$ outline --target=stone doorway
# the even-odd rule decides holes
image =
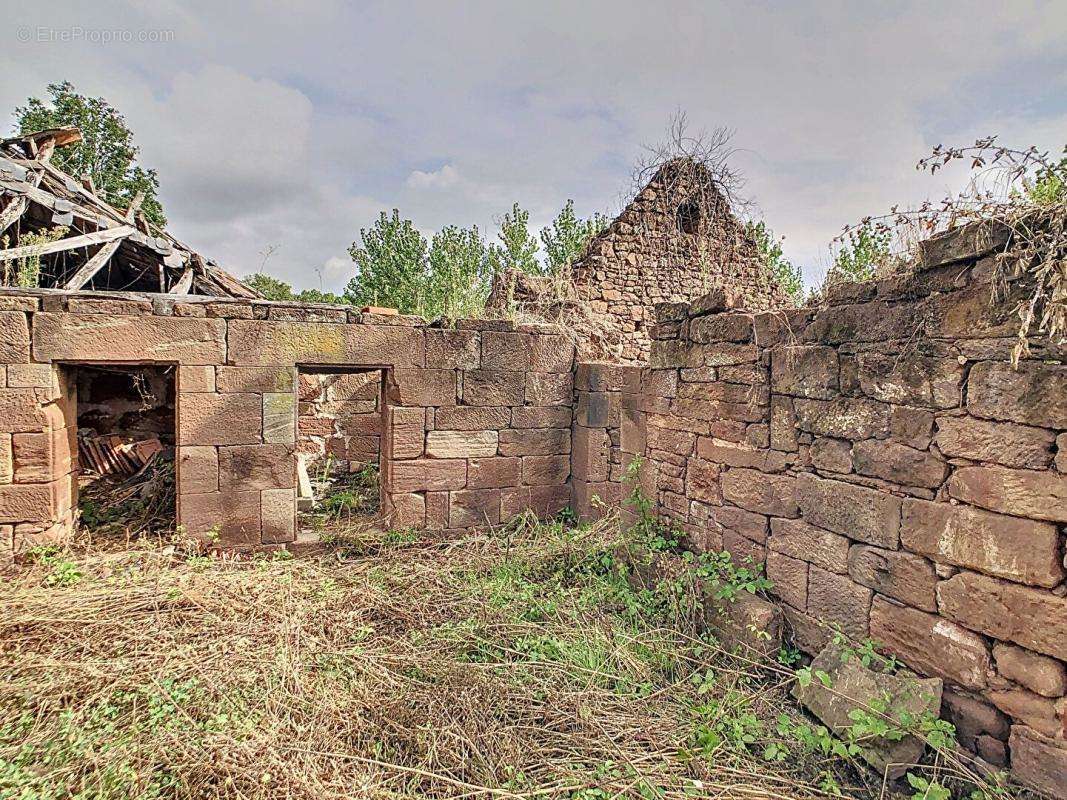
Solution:
[[[330,531],[359,529],[378,525],[381,519],[382,497],[381,457],[385,414],[384,369],[348,369],[328,367],[300,367],[298,375],[297,442],[297,526],[303,536]]]

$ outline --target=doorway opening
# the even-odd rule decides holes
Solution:
[[[93,536],[126,540],[146,536],[168,536],[175,531],[176,513],[175,468],[175,367],[166,365],[78,365],[68,365],[64,369],[77,426],[77,468],[79,527]]]
[[[321,535],[339,531],[349,532],[378,526],[381,516],[381,459],[384,424],[384,372],[380,369],[353,370],[324,367],[300,367],[297,427],[297,499],[298,529],[302,534],[315,533]]]

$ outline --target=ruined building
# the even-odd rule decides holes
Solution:
[[[661,166],[637,195],[607,227],[590,241],[583,256],[572,266],[572,275],[548,279],[512,273],[496,283],[488,307],[499,312],[511,308],[574,326],[583,351],[624,363],[639,363],[648,359],[655,305],[662,302],[689,302],[717,287],[725,287],[751,311],[787,306],[789,299],[763,267],[756,246],[734,214],[722,190],[706,167],[691,159],[677,158]]]
[[[1016,369],[1009,360],[1018,329],[1013,296],[991,305],[989,289],[996,252],[1006,241],[962,227],[925,243],[914,269],[889,278],[835,287],[819,306],[774,311],[775,291],[742,263],[716,267],[737,280],[691,300],[659,303],[654,320],[636,313],[652,298],[627,288],[623,267],[600,260],[637,245],[638,208],[655,205],[659,190],[651,186],[600,240],[578,271],[601,281],[588,300],[633,309],[612,319],[649,339],[647,363],[624,365],[583,361],[564,328],[493,319],[430,324],[420,319],[333,306],[270,302],[252,298],[6,288],[0,291],[0,538],[7,554],[68,536],[75,523],[81,466],[76,440],[80,429],[131,416],[105,413],[104,394],[82,395],[87,374],[98,369],[154,370],[159,404],[154,430],[169,425],[177,463],[177,520],[193,535],[217,534],[222,547],[289,547],[296,541],[299,454],[314,447],[353,464],[381,461],[382,525],[459,530],[495,525],[527,509],[546,516],[569,506],[588,518],[621,504],[627,466],[639,459],[638,480],[660,516],[674,524],[694,551],[722,551],[767,567],[774,604],[757,598],[769,637],[788,630],[798,648],[816,654],[834,626],[856,640],[871,636],[915,671],[944,681],[942,714],[955,724],[962,746],[1052,797],[1067,798],[1067,567],[1067,346],[1036,336]],[[640,273],[642,291],[675,297],[665,272]],[[681,225],[677,208],[652,215],[659,225]]]

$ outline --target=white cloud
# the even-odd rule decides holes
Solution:
[[[417,170],[411,172],[406,181],[406,186],[413,189],[428,189],[447,188],[455,185],[460,179],[459,172],[450,164],[446,164],[438,170],[429,172]]]

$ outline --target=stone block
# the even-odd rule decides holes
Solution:
[[[693,452],[696,440],[696,435],[688,431],[662,427],[657,424],[658,420],[650,420],[646,428],[647,444],[650,449],[660,450],[682,456],[688,456]]]
[[[971,417],[942,417],[937,420],[936,443],[941,452],[946,456],[986,462],[994,462],[1009,467],[1035,469],[1047,468],[1052,462],[1052,453],[1055,437],[1051,431],[1012,423],[988,421]]]
[[[931,441],[935,416],[932,412],[908,406],[893,406],[890,413],[890,438],[908,446],[921,450],[927,449]]]
[[[179,445],[231,445],[254,444],[262,441],[263,422],[262,415],[262,395],[247,393],[219,394],[195,393],[179,395],[177,399],[177,439]]]
[[[920,269],[929,270],[941,265],[960,261],[977,259],[984,255],[1004,249],[1011,235],[1010,227],[1001,223],[982,221],[957,226],[928,238],[919,243],[919,256],[917,265]]]
[[[571,340],[564,335],[534,334],[510,332],[484,331],[482,335],[482,366],[487,369],[545,372],[570,373],[573,362],[575,349]]]
[[[404,406],[440,407],[456,405],[457,397],[456,371],[451,370],[416,369],[396,368],[391,374],[397,404]]]
[[[771,519],[771,535],[767,541],[768,549],[798,560],[809,562],[823,569],[840,574],[846,574],[848,570],[849,541],[846,537],[818,528],[801,520],[791,519]]]
[[[42,432],[67,426],[62,410],[58,405],[47,403],[48,393],[45,389],[0,389],[0,418],[6,433],[23,433]]]
[[[1061,473],[1067,474],[1067,433],[1062,433],[1057,438],[1056,442],[1057,452],[1055,460],[1055,469]]]
[[[261,491],[249,490],[186,495],[178,494],[178,523],[184,526],[186,533],[192,536],[203,537],[215,530],[219,532],[218,544],[223,547],[259,545],[261,541]]]
[[[997,671],[999,675],[1015,682],[1043,697],[1056,698],[1067,695],[1067,664],[1013,645],[998,642],[994,644],[993,650]]]
[[[217,391],[227,393],[268,393],[291,392],[294,388],[297,370],[291,366],[243,367],[221,366],[216,368],[215,380]],[[320,386],[312,383],[316,395]],[[302,392],[301,399],[314,399],[314,397],[305,397]]]
[[[528,372],[526,376],[525,403],[529,405],[570,405],[572,401],[573,379],[569,373]],[[522,406],[522,402],[509,404]]]
[[[426,456],[432,458],[483,458],[496,456],[498,447],[498,432],[494,430],[482,431],[460,431],[434,430],[426,433]]]
[[[615,364],[600,362],[583,362],[576,365],[575,380],[575,386],[578,391],[607,392],[613,392],[622,390],[624,382],[625,368]]]
[[[796,609],[802,610],[806,608],[807,602],[808,563],[769,549],[767,553],[766,564],[766,576],[773,584],[771,592],[784,602]]]
[[[812,524],[859,541],[889,549],[898,549],[901,508],[901,499],[878,490],[838,481],[820,479],[807,472],[796,477],[796,495],[802,517]]]
[[[792,459],[780,451],[751,446],[746,443],[738,443],[711,437],[698,437],[696,451],[701,458],[727,466],[751,468],[766,472],[781,472],[788,466]]]
[[[497,430],[508,427],[512,417],[512,413],[523,409],[518,408],[514,409],[474,406],[439,407],[435,412],[434,419],[434,428],[440,430],[481,431],[488,430]],[[541,427],[539,426],[520,426],[515,427]],[[569,421],[569,409],[567,415]]]
[[[571,460],[569,456],[535,456],[522,456],[522,485],[559,485],[566,484],[571,472]]]
[[[188,495],[219,492],[219,473],[218,448],[211,446],[186,446],[177,448],[177,492]]]
[[[984,467],[966,467],[956,470],[947,484],[948,494],[953,498],[991,510],[1013,515],[1057,522],[1067,522],[1067,475],[1049,471],[1015,470],[1003,467],[988,466]]]
[[[0,523],[48,521],[59,515],[56,494],[57,488],[51,483],[44,484],[14,484],[0,485]]]
[[[703,522],[721,536],[725,531],[732,531],[754,542],[762,544],[767,541],[768,520],[766,516],[727,505],[706,504],[694,502],[691,505],[694,519]]]
[[[610,463],[610,439],[606,430],[575,426],[573,430],[573,440],[572,457],[574,477],[578,480],[589,482],[602,482],[608,479]]]
[[[522,372],[507,372],[496,370],[477,369],[462,373],[462,396],[464,404],[474,406],[502,407],[523,405],[526,391],[526,375]]]
[[[14,474],[13,479],[15,483],[47,483],[61,478],[71,472],[76,454],[75,428],[66,428],[44,433],[17,433],[12,436],[12,447]]]
[[[390,462],[385,487],[387,492],[396,493],[403,493],[429,491],[442,491],[465,488],[467,480],[467,461],[463,459],[437,459],[420,458],[412,460]]]
[[[1011,755],[1012,775],[1020,782],[1031,788],[1044,793],[1055,800],[1065,800],[1067,796],[1067,783],[1063,780],[1067,772],[1067,749],[1061,747],[1053,740],[1028,727],[1020,725],[1012,725],[1009,746]]]
[[[620,421],[620,449],[625,453],[641,456],[645,453],[647,445],[647,423],[645,414],[635,410],[624,409]]]
[[[1051,524],[997,514],[967,506],[906,499],[903,506],[901,542],[909,550],[926,555],[938,561],[1033,585],[1052,587],[1060,583],[1067,575],[1061,555],[1061,539],[1055,526]]]
[[[292,447],[284,444],[256,444],[224,447],[219,448],[219,483],[221,492],[239,492],[295,487],[296,466]]]
[[[991,668],[990,652],[982,637],[935,614],[926,613],[877,596],[871,606],[870,635],[884,651],[897,656],[913,669],[924,674],[937,676],[967,689],[980,690],[986,687]]]
[[[892,699],[887,714],[901,727],[907,727],[901,720],[906,713],[912,720],[927,715],[938,716],[944,687],[940,679],[920,679],[904,675],[889,675],[864,667],[857,658],[848,658],[836,645],[825,648],[812,662],[812,669],[829,675],[829,688],[817,679],[806,686],[794,684],[793,695],[829,728],[840,736],[854,723],[850,715],[856,709],[867,709],[887,696]],[[911,765],[918,762],[925,748],[924,740],[913,734],[897,740],[881,737],[866,740],[860,752],[861,757],[880,774],[886,774],[891,779],[901,778]]]
[[[571,431],[556,429],[507,429],[499,432],[499,454],[505,456],[546,455],[559,455],[568,454],[571,449]]]
[[[920,356],[914,353],[903,355],[895,355],[880,353],[859,353],[858,358],[858,376],[861,389],[866,396],[883,402],[941,409],[960,407],[962,396],[961,389],[964,378],[964,366],[954,359],[942,359]]]
[[[21,311],[0,310],[0,364],[16,364],[30,361],[30,336],[27,315]]]
[[[718,464],[704,459],[696,458],[689,458],[687,462],[685,485],[685,494],[687,498],[716,506],[722,504],[722,490],[719,482],[721,470]]]
[[[1046,590],[1036,589],[968,571],[962,571],[938,585],[938,606],[941,614],[966,627],[1004,641],[1010,641],[1037,652],[1052,656],[1061,660],[1067,660],[1067,598],[1058,597]]]
[[[839,389],[839,366],[837,352],[832,347],[802,345],[798,346],[776,346],[771,351],[771,385],[773,392],[805,398],[832,399]]]
[[[529,486],[510,489],[501,489],[500,518],[506,522],[517,515],[529,510],[541,518],[550,518],[569,506],[572,501],[572,492],[570,486]]]
[[[276,544],[294,541],[296,536],[295,523],[295,490],[287,488],[264,489],[261,493],[261,509],[262,529],[261,540],[263,544]]]
[[[391,459],[412,459],[419,458],[424,454],[425,434],[425,411],[421,408],[408,408],[390,407],[386,410],[385,443],[385,455]]]
[[[425,362],[424,338],[422,329],[395,325],[338,324],[234,319],[229,324],[229,363],[234,365],[289,366],[296,364],[386,366],[421,367]]]
[[[478,331],[439,329],[425,329],[426,367],[434,369],[458,369],[467,370],[476,369],[481,366],[481,344]]]
[[[714,587],[708,585],[703,600],[703,621],[708,630],[712,632],[724,647],[749,658],[770,658],[776,656],[781,648],[784,627],[783,614],[777,605],[753,594],[741,591],[731,600],[719,600],[714,597]]]
[[[958,739],[963,746],[973,751],[977,749],[977,738],[984,736],[999,740],[1007,740],[1010,730],[1010,720],[994,706],[984,701],[959,692],[946,687],[943,697],[942,716],[955,726]]]
[[[703,357],[704,348],[676,340],[656,340],[651,342],[648,365],[652,369],[694,368],[704,366]]]
[[[818,438],[812,444],[809,452],[812,464],[817,470],[847,474],[852,472],[852,444],[845,440],[826,438]]]
[[[49,364],[9,364],[6,369],[7,375],[7,386],[11,388],[24,388],[55,389],[57,381],[56,367]]]
[[[811,565],[808,572],[808,601],[807,612],[822,622],[838,627],[846,636],[855,641],[861,641],[868,636],[870,609],[873,595],[870,589],[852,581],[849,577],[836,574]]]
[[[501,489],[478,489],[451,492],[449,498],[449,528],[458,528],[482,527],[499,523],[500,519],[501,497]]]
[[[740,313],[738,314],[716,314],[691,320],[689,326],[689,337],[691,341],[707,344],[715,344],[723,342],[729,342],[738,343],[751,341],[753,334],[753,317],[748,314]]]
[[[1057,365],[1023,360],[1016,371],[1009,362],[988,361],[975,364],[968,376],[967,408],[972,415],[992,419],[1007,420],[1034,426],[1062,429],[1067,428],[1067,365]]]
[[[1023,724],[1046,736],[1058,739],[1061,744],[1067,747],[1067,730],[1064,726],[1064,719],[1061,715],[1061,710],[1067,709],[1067,700],[1058,703],[1049,698],[1041,696],[1019,686],[1005,689],[990,689],[985,696],[999,709],[1014,720]]]
[[[748,511],[783,517],[797,517],[798,509],[795,487],[795,480],[792,476],[763,473],[757,470],[738,468],[732,468],[723,473],[721,480],[723,498]]]
[[[425,493],[426,528],[429,530],[440,531],[448,528],[448,491],[443,491]]]
[[[578,396],[575,417],[577,424],[591,428],[617,427],[620,422],[620,399],[618,393],[598,392],[580,392]]]
[[[937,577],[933,564],[924,558],[907,552],[887,550],[857,543],[850,548],[848,556],[848,573],[853,580],[882,594],[901,601],[911,606],[930,612],[936,612],[936,591]]]
[[[177,378],[177,392],[182,393],[205,392],[214,392],[216,387],[215,382],[215,367],[204,365],[200,366],[179,366]]]
[[[871,438],[886,438],[889,434],[890,407],[882,403],[861,398],[842,397],[834,400],[795,399],[794,404],[797,427],[812,434],[855,441]]]
[[[829,643],[832,633],[827,626],[812,616],[787,604],[782,606],[782,611],[794,644],[802,651],[809,654],[816,654]]]
[[[770,418],[770,444],[773,449],[789,452],[794,452],[798,451],[797,430],[797,423],[792,399],[774,395],[771,399]]]
[[[388,506],[389,510],[386,522],[393,529],[413,528],[422,530],[427,527],[427,517],[426,498],[424,494],[405,493],[388,495]]]
[[[949,471],[948,465],[934,453],[914,449],[893,441],[866,440],[855,443],[852,449],[852,457],[856,473],[881,478],[890,482],[911,486],[916,486],[934,489],[938,488],[947,476]]]
[[[269,444],[294,444],[296,440],[296,408],[294,393],[290,392],[265,392],[262,397],[263,435],[264,441]]]
[[[489,457],[487,458],[471,458],[468,463],[467,484],[470,489],[496,488],[516,487],[520,485],[522,476],[522,459],[518,457]]]
[[[12,483],[14,474],[14,467],[12,445],[12,434],[3,432],[0,432],[0,484]]]
[[[38,361],[128,361],[137,363],[178,362],[184,365],[210,365],[224,363],[226,356],[226,323],[221,320],[172,317],[85,315],[39,313],[34,316],[33,341],[33,358]]]
[[[570,407],[563,407],[523,406],[512,409],[511,416],[511,426],[517,428],[570,428],[572,415]]]
[[[623,488],[619,483],[602,482],[592,483],[579,480],[574,480],[573,485],[574,495],[573,508],[580,521],[585,522],[598,520],[608,515],[618,506],[622,499]]]

